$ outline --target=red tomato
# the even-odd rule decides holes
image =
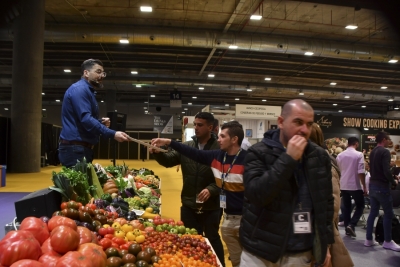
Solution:
[[[61,225],[65,225],[75,230],[77,230],[77,226],[74,220],[72,220],[72,219],[60,216],[55,216],[51,218],[48,223],[48,229],[50,232],[53,231],[54,228]]]
[[[48,237],[49,239],[49,233],[48,229],[47,224],[42,221],[41,219],[34,217],[27,217],[22,221],[20,226],[20,230],[26,230],[32,233],[34,236],[39,242],[41,245]]]
[[[101,246],[99,246],[95,244],[90,243],[86,243],[79,246],[78,251],[79,252],[88,257],[92,263],[93,266],[100,267],[105,267],[106,263],[107,257]]]
[[[184,224],[183,221],[180,220],[176,222],[176,225],[181,226],[185,225]]]
[[[100,240],[99,243],[102,247],[104,251],[105,250],[110,247],[111,247],[112,243],[112,241],[111,240],[107,238],[104,238]]]
[[[153,220],[160,220],[161,218],[161,216],[157,215],[155,216],[154,216]]]
[[[108,232],[107,228],[102,228],[104,227],[100,228],[99,228],[98,232],[101,236],[105,237],[104,236],[109,233]],[[108,227],[111,228],[113,227]]]
[[[106,238],[107,238],[111,240],[114,236],[113,234],[107,234],[103,237]],[[110,228],[112,228],[111,226]],[[107,229],[108,229],[108,228],[107,227]]]
[[[119,249],[119,245],[116,243],[114,242],[113,241],[111,246],[115,248]]]
[[[92,242],[92,232],[87,228],[82,226],[78,226],[77,229],[77,231],[79,235],[79,244],[90,243]]]
[[[89,203],[84,206],[87,207],[88,207],[93,210],[97,209],[97,206],[94,204],[89,204]]]
[[[43,254],[55,255],[56,256],[62,256],[59,253],[55,252],[53,248],[51,247],[50,238],[47,238],[49,239],[45,240],[41,247],[41,250]]]
[[[43,254],[39,259],[39,263],[40,262],[46,267],[55,267],[57,263],[58,259],[62,258],[61,257],[61,255],[56,256],[58,255],[47,254]]]
[[[69,251],[57,261],[56,267],[91,267],[93,266],[89,258],[81,253],[77,251]]]
[[[111,227],[106,228],[107,230],[107,234],[112,234],[113,235],[115,231],[115,228]]]
[[[119,245],[122,245],[126,243],[126,240],[123,238],[119,237],[115,237],[112,239],[112,243],[113,242]]]
[[[56,252],[63,254],[69,251],[75,250],[79,245],[80,239],[79,240],[79,235],[76,231],[69,227],[64,225],[60,225],[60,226],[55,227],[51,234],[50,240],[51,246]]]
[[[11,231],[4,237],[0,243],[0,264],[2,265],[9,266],[15,262],[23,259],[27,259],[36,260],[40,258],[41,252],[40,244],[34,237],[31,233],[25,230],[20,230],[18,231]]]
[[[64,203],[61,203],[60,209],[63,210],[67,208],[67,202],[62,202]]]
[[[129,246],[130,245],[126,243],[122,245],[121,244],[119,248],[122,250],[128,250]]]
[[[155,231],[154,230],[154,228],[150,226],[147,227],[143,230],[146,231],[148,233]]]
[[[12,264],[10,267],[44,267],[44,266],[41,262],[33,260],[25,259],[21,260],[20,260]]]
[[[100,236],[96,236],[98,235],[94,232],[91,232],[91,234],[92,238],[91,243],[97,244],[98,246],[98,242],[101,237]]]

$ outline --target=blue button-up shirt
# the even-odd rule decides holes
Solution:
[[[113,138],[116,132],[106,127],[98,120],[99,110],[95,95],[96,93],[93,88],[83,77],[81,80],[71,85],[67,90],[64,96],[61,113],[62,125],[63,127],[61,131],[60,138],[64,140],[73,141],[80,141],[87,142],[91,144],[96,144],[99,140],[99,136],[101,135],[105,138]]]

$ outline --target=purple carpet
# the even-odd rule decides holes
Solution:
[[[13,220],[16,216],[14,202],[18,201],[19,200],[25,196],[29,194],[30,193],[2,193],[1,191],[0,196],[0,239],[4,238],[5,232],[5,228],[4,230],[5,225],[13,221]]]

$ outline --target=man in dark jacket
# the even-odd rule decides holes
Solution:
[[[182,155],[178,151],[173,151],[166,153],[157,153],[157,151],[151,151],[154,155],[154,157],[159,164],[165,167],[172,167],[180,164],[182,169],[183,179],[183,187],[181,193],[181,219],[186,227],[197,229],[199,234],[204,234],[208,238],[214,249],[222,265],[225,266],[223,248],[220,236],[218,232],[219,228],[220,216],[219,189],[215,182],[215,179],[211,168],[196,162]],[[207,112],[200,112],[195,117],[194,123],[195,136],[193,136],[191,141],[184,142],[183,144],[203,150],[208,150],[219,149],[219,145],[216,138],[211,133],[213,126],[214,118],[212,114]],[[204,201],[201,214],[196,207],[196,193],[200,201]]]
[[[334,201],[332,193],[331,170],[331,161],[325,150],[308,140],[311,132],[311,126],[314,120],[314,113],[312,107],[306,102],[299,99],[288,101],[283,107],[282,112],[278,119],[279,129],[271,130],[264,134],[264,139],[250,148],[245,161],[244,183],[245,191],[245,200],[240,230],[240,239],[244,248],[241,258],[241,266],[284,266],[309,267],[313,257],[317,266],[323,266],[330,261],[328,246],[334,242],[333,233],[333,207]]]

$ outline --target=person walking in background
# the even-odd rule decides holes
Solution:
[[[340,235],[338,227],[338,214],[340,207],[341,200],[340,197],[340,171],[338,166],[334,157],[330,155],[330,158],[332,166],[331,170],[332,174],[332,185],[334,201],[333,231],[334,237],[335,242],[331,245],[329,249],[331,256],[331,267],[350,267],[355,266],[348,251]],[[324,137],[321,129],[318,124],[314,123],[312,126],[311,131],[310,140],[325,149]]]
[[[110,123],[110,119],[105,117],[99,120],[99,110],[97,102],[95,89],[103,86],[102,82],[106,75],[103,68],[103,63],[97,59],[88,59],[83,62],[81,66],[82,75],[81,80],[71,85],[65,93],[61,111],[62,127],[59,144],[59,158],[62,165],[68,167],[76,166],[77,161],[82,161],[84,157],[88,163],[93,161],[93,146],[99,142],[99,137],[108,138],[113,138],[119,142],[128,141],[128,136],[126,133],[109,129]]]
[[[392,219],[394,215],[393,208],[393,200],[390,192],[391,186],[397,184],[397,180],[394,179],[390,171],[390,164],[391,156],[389,150],[386,149],[391,141],[389,135],[385,132],[379,132],[376,137],[377,146],[372,151],[369,156],[370,162],[370,170],[371,174],[369,186],[369,193],[371,210],[367,220],[367,225],[366,238],[364,245],[368,247],[377,245],[378,243],[373,240],[372,234],[376,217],[378,216],[380,207],[382,207],[384,214],[383,224],[384,236],[383,248],[395,251],[400,251],[400,246],[392,240]]]
[[[364,196],[367,196],[367,191],[365,183],[365,174],[364,157],[363,153],[356,150],[359,146],[359,141],[357,137],[348,137],[348,146],[346,150],[341,153],[336,157],[337,163],[341,172],[340,186],[342,197],[342,201],[343,203],[341,208],[346,234],[356,238],[355,227],[363,213],[365,204],[364,200]],[[352,206],[351,198],[354,200],[356,207],[353,216],[351,216]]]
[[[278,118],[278,129],[266,132],[262,141],[251,146],[245,159],[245,170],[243,178],[245,191],[243,212],[239,235],[243,248],[240,267],[261,266],[309,267],[314,256],[317,266],[327,266],[330,261],[330,254],[328,248],[334,241],[333,232],[333,215],[334,199],[332,193],[331,161],[325,150],[308,140],[314,119],[314,111],[308,103],[300,99],[296,99],[288,102],[283,106],[281,114]]]
[[[218,232],[220,219],[219,197],[220,191],[215,182],[214,176],[210,167],[201,164],[194,161],[174,150],[167,153],[158,153],[158,151],[150,150],[157,162],[164,167],[173,167],[180,164],[183,178],[183,187],[181,193],[181,219],[186,227],[191,228],[195,228],[199,234],[204,234],[209,240],[215,251],[217,256],[224,267],[224,255],[222,243],[220,236]],[[185,142],[182,144],[202,150],[214,150],[220,148],[216,138],[211,134],[213,127],[214,118],[211,113],[205,112],[201,112],[195,115],[194,124],[195,136],[192,137],[193,140]],[[196,195],[198,195],[198,201],[203,201],[202,209],[202,213],[199,213],[196,206]]]
[[[220,131],[218,141],[220,148],[219,150],[198,150],[194,148],[180,144],[169,139],[156,138],[152,140],[152,145],[158,146],[169,145],[174,149],[183,155],[197,162],[210,166],[215,176],[216,183],[221,190],[220,201],[220,206],[224,212],[224,220],[221,226],[221,230],[222,238],[226,244],[229,252],[231,262],[233,267],[239,266],[242,248],[239,239],[239,229],[243,205],[244,189],[243,184],[244,160],[247,152],[241,149],[241,144],[244,134],[241,124],[232,121],[223,124]]]

